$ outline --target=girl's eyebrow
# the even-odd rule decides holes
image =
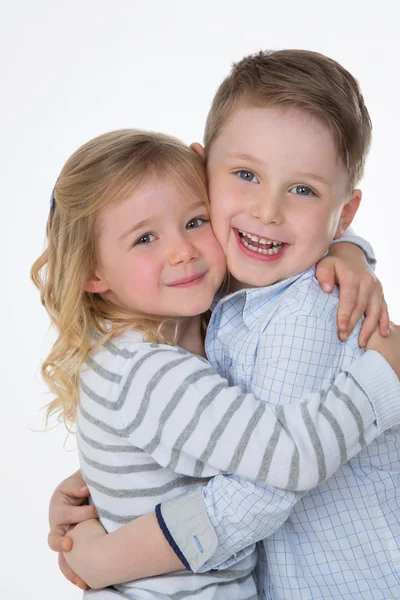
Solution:
[[[124,239],[137,230],[142,228],[150,223],[151,219],[147,218],[147,219],[142,220],[132,226],[125,231],[118,239],[118,241],[120,241]],[[206,205],[204,201],[204,200],[201,199],[187,206],[191,210],[193,210],[197,208],[202,207]]]
[[[118,241],[121,241],[135,231],[143,227],[149,223],[150,219],[145,219],[135,224],[125,231],[118,239]]]

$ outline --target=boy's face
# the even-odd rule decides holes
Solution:
[[[302,272],[316,263],[325,253],[334,237],[339,237],[349,225],[358,207],[361,197],[359,189],[349,193],[347,172],[339,157],[329,129],[314,117],[298,109],[242,107],[236,110],[210,148],[207,166],[213,230],[226,255],[228,268],[240,287],[258,287],[270,285]]]

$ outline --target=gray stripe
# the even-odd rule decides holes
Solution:
[[[200,418],[207,407],[212,403],[215,398],[223,389],[227,387],[228,383],[225,381],[215,386],[210,392],[209,391],[199,404],[191,420],[177,439],[171,454],[171,459],[166,467],[174,471],[176,467],[180,454],[182,448],[197,426]]]
[[[121,498],[132,498],[151,497],[161,495],[179,487],[183,487],[195,484],[203,484],[209,480],[206,479],[194,478],[187,476],[179,477],[161,486],[142,489],[115,489],[107,487],[90,479],[82,471],[83,477],[88,486],[89,486],[101,493],[110,497]]]
[[[197,477],[201,476],[205,465],[209,463],[209,459],[217,444],[219,439],[225,430],[228,423],[235,412],[239,409],[243,402],[243,399],[247,396],[244,394],[240,394],[240,396],[236,398],[234,402],[232,402],[218,424],[211,433],[209,441],[205,449],[196,461],[194,472],[194,476]]]
[[[123,357],[124,358],[132,358],[136,355],[138,351],[137,350],[133,351],[130,351],[125,348],[120,349],[109,340],[105,343],[103,347],[110,353],[114,355]]]
[[[169,600],[180,600],[187,597],[195,595],[202,592],[207,589],[214,588],[218,588],[228,586],[234,584],[239,584],[243,583],[253,576],[252,572],[247,575],[243,577],[237,579],[233,581],[220,582],[207,584],[196,590],[183,590],[173,593],[169,593]],[[257,599],[257,596],[253,596],[251,597]]]
[[[109,473],[118,474],[141,473],[146,473],[150,471],[154,471],[162,469],[162,467],[156,463],[152,463],[139,465],[113,466],[100,463],[91,459],[80,449],[80,458],[88,465],[100,471]]]
[[[143,453],[143,450],[132,445],[109,445],[100,443],[88,437],[82,430],[78,425],[77,432],[80,438],[86,443],[92,447],[106,452],[134,453]],[[80,406],[78,410],[83,410]]]
[[[295,489],[298,487],[299,473],[299,466],[300,460],[299,451],[297,447],[295,447],[292,458],[289,475],[288,482],[288,489]]]
[[[126,524],[144,515],[127,515],[123,516],[112,513],[100,507],[96,504],[96,509],[100,517],[106,519],[115,523]]]
[[[282,406],[276,406],[276,415],[277,421],[276,421],[273,433],[269,441],[263,456],[261,466],[257,478],[258,481],[265,481],[268,475],[272,460],[279,438],[282,428],[281,420],[285,421],[284,420],[284,410]]]
[[[350,397],[346,394],[342,392],[338,389],[336,385],[333,385],[331,389],[334,394],[341,400],[344,402],[351,413],[357,425],[359,432],[359,441],[361,448],[367,445],[365,438],[365,433],[364,424],[360,412],[354,404]],[[353,381],[355,381],[353,377]]]
[[[256,411],[251,418],[240,440],[236,451],[227,469],[227,473],[235,473],[246,449],[251,435],[259,421],[265,411],[266,403],[260,401],[260,405]]]
[[[154,350],[147,354],[135,363],[130,371],[117,401],[116,402],[112,402],[101,396],[100,396],[93,391],[81,380],[81,386],[87,396],[97,403],[111,410],[117,411],[124,403],[133,379],[137,372],[146,360],[150,359],[153,356],[161,352],[166,352],[166,350]]]
[[[311,418],[306,404],[302,402],[301,407],[302,417],[308,431],[316,456],[317,460],[318,470],[318,479],[319,483],[325,480],[327,476],[326,470],[326,466],[323,448],[320,440],[318,436],[314,425]]]
[[[85,598],[91,595],[99,595],[102,591],[107,594],[111,594],[115,596],[116,597],[123,598],[128,600],[132,600],[132,596],[130,595],[125,594],[116,590],[111,587],[108,587],[102,590],[95,590],[97,589],[92,590],[90,589],[86,591],[85,590],[84,597]]]
[[[239,569],[235,570],[231,568],[232,569],[224,569],[220,571],[215,570],[201,573],[196,573],[197,577],[210,577],[217,579],[225,579],[234,580],[240,577],[245,576],[253,572],[254,567],[249,567],[245,569]],[[190,571],[179,571],[177,572],[168,573],[168,578],[181,577],[191,577],[194,573]]]
[[[337,420],[330,411],[325,405],[321,404],[320,409],[320,413],[326,418],[328,422],[331,426],[335,434],[338,443],[340,454],[340,463],[343,464],[348,461],[347,451],[346,446],[345,437],[343,432]],[[326,392],[320,391],[322,401],[322,395],[326,395]]]
[[[160,443],[162,432],[169,418],[179,403],[189,387],[189,386],[203,378],[213,373],[213,369],[208,368],[192,373],[186,377],[178,388],[174,393],[172,397],[160,415],[158,428],[153,438],[144,448],[147,453],[151,454]]]
[[[99,375],[99,376],[103,378],[114,383],[120,383],[122,379],[122,376],[116,373],[107,370],[94,360],[89,357],[86,360],[86,365]]]

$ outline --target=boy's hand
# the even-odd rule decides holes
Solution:
[[[106,531],[97,519],[91,519],[82,522],[70,529],[69,534],[72,540],[72,547],[70,551],[63,554],[63,561],[59,558],[59,566],[65,576],[71,581],[70,574],[78,579],[77,585],[83,589],[88,589],[87,585],[82,578],[77,577],[76,572],[79,572],[82,576],[90,581],[90,574],[93,567],[92,564],[93,545],[98,539],[107,535]]]
[[[400,327],[390,322],[389,334],[388,337],[382,337],[378,329],[377,328],[370,338],[366,346],[367,350],[374,350],[380,353],[387,361],[393,369],[400,380]]]
[[[58,556],[58,564],[61,571],[65,578],[72,583],[80,588],[80,589],[85,590],[89,589],[89,586],[71,569],[66,560],[63,553],[59,551]],[[72,548],[72,541],[71,546]]]
[[[379,330],[382,336],[387,337],[390,322],[387,305],[383,295],[382,286],[367,262],[364,253],[360,248],[353,244],[343,242],[331,246],[329,254],[318,263],[316,271],[316,276],[322,288],[328,293],[332,291],[335,282],[340,286],[340,293],[337,318],[340,340],[344,342],[364,313],[365,317],[359,336],[359,347],[364,347],[379,323]]]

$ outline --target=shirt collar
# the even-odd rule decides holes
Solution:
[[[215,298],[213,309],[215,308],[219,309],[228,302],[231,304],[241,300],[243,301],[243,311],[242,315],[245,323],[249,328],[252,327],[259,317],[266,304],[272,301],[282,294],[287,288],[306,273],[311,273],[315,274],[315,265],[306,271],[281,281],[269,286],[256,288],[245,288],[227,295],[223,297],[217,294]]]

